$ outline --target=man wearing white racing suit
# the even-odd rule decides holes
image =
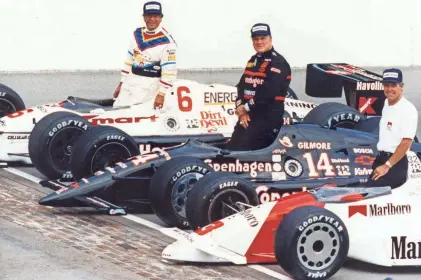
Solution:
[[[113,107],[128,106],[147,102],[154,98],[154,109],[163,107],[166,90],[171,87],[177,75],[176,60],[176,51],[177,47],[176,43],[170,34],[161,25],[163,15],[162,12],[162,5],[158,2],[153,1],[145,3],[143,10],[143,15],[146,26],[135,30],[130,44],[122,71],[120,83],[117,87],[114,94],[115,101]]]

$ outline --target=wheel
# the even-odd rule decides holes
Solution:
[[[88,177],[98,171],[113,166],[118,162],[123,162],[128,158],[141,154],[138,146],[132,137],[118,128],[107,126],[99,126],[97,127],[93,127],[79,138],[75,143],[71,155],[70,164],[71,172],[75,180],[80,180],[81,178]]]
[[[359,112],[359,111],[351,107],[341,103],[333,102],[326,102],[328,103],[323,103],[312,109],[304,118],[302,122],[308,124],[316,124],[328,128],[334,128],[338,127],[345,128],[352,128],[361,121],[366,119],[367,117]]]
[[[70,180],[73,178],[70,167],[70,157],[73,145],[80,136],[91,127],[90,122],[76,114],[68,112],[54,112],[41,119],[34,127],[31,133],[28,146],[29,154],[32,162],[38,171],[50,179],[57,179]]]
[[[295,99],[293,100],[298,100],[298,97],[294,91],[294,90],[289,87],[287,91],[286,98]]]
[[[19,95],[12,89],[4,84],[0,84],[0,118],[11,113],[22,110],[26,109],[25,105],[23,101]]]
[[[189,225],[194,230],[205,226],[213,222],[234,214],[239,211],[245,210],[245,206],[238,203],[238,202],[254,206],[259,205],[257,194],[255,190],[249,182],[232,173],[226,172],[214,172],[209,174],[199,181],[191,191],[187,199],[186,208],[186,214]]]
[[[342,266],[347,257],[349,248],[349,238],[347,230],[344,224],[338,216],[326,209],[313,206],[303,206],[295,209],[284,216],[275,233],[274,246],[275,255],[278,263],[281,267],[295,279],[303,280],[310,279],[327,279],[334,275]]]
[[[173,158],[165,163],[157,169],[151,180],[149,190],[149,198],[151,206],[156,215],[163,221],[170,226],[185,229],[189,227],[186,217],[186,201],[189,193],[200,179],[208,173],[214,171],[211,167],[198,158],[181,156]]]

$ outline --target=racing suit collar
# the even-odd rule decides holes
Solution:
[[[161,23],[156,29],[152,30],[148,30],[146,26],[145,26],[143,30],[146,34],[150,35],[154,35],[160,32],[162,28]]]
[[[274,50],[273,46],[271,49],[263,53],[257,53],[256,56],[258,58],[271,58],[272,54],[272,53]]]

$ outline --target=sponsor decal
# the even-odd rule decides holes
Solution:
[[[301,233],[302,232],[308,227],[314,223],[327,223],[331,225],[337,229],[339,233],[343,231],[343,227],[340,224],[335,218],[325,215],[316,215],[318,216],[314,216],[310,217],[306,220],[300,225],[299,224],[298,229]]]
[[[362,168],[355,168],[355,175],[358,176],[368,176],[372,173],[372,169]]]
[[[83,118],[91,122],[93,126],[111,124],[115,124],[113,123],[120,124],[124,124],[139,123],[142,121],[149,120],[152,122],[156,122],[156,119],[160,117],[154,116],[156,115],[145,117],[129,117],[109,118],[95,118],[98,116],[94,115],[86,115],[88,116],[83,116]]]
[[[367,98],[365,97],[360,97],[359,100],[359,112],[373,115],[371,114],[376,114],[376,112],[372,106],[377,99],[378,98],[372,97]]]
[[[357,82],[357,86],[356,90],[359,91],[383,91],[384,89],[383,85],[381,82],[377,81],[373,82]]]
[[[371,154],[375,153],[373,151],[373,149],[367,148],[353,148],[354,153],[361,154]]]
[[[326,150],[330,150],[331,148],[331,143],[325,142],[298,142],[297,146],[299,149],[303,149],[307,150],[309,149]]]
[[[387,72],[383,74],[383,78],[397,78],[399,77],[398,74],[399,73],[391,72]]]
[[[252,62],[248,62],[246,66],[246,68],[252,68],[254,65],[254,63]]]
[[[167,116],[164,120],[164,125],[167,130],[171,132],[175,132],[175,131],[179,130],[180,126],[180,124],[177,117],[171,116]]]
[[[268,67],[269,62],[265,60],[261,65],[259,69],[259,72],[263,72],[262,73],[266,71],[267,65]]]
[[[286,153],[286,149],[276,149],[271,152],[274,154],[282,154]]]
[[[286,147],[291,148],[294,146],[291,141],[289,137],[287,136],[285,136],[281,139],[279,139],[280,144],[281,144]]]
[[[390,131],[392,127],[392,122],[388,121],[390,122],[387,122],[387,127]]]
[[[196,230],[194,232],[199,235],[204,235],[214,230],[223,226],[225,224],[221,221],[219,220]]]
[[[333,163],[348,163],[350,162],[349,158],[332,158],[331,161]]]
[[[7,136],[7,140],[28,140],[30,139],[30,135],[9,135],[11,136]]]
[[[281,70],[277,68],[273,67],[271,67],[270,71],[280,74],[281,72]]]
[[[382,78],[378,76],[369,73],[365,70],[351,65],[344,65],[332,64],[334,67],[342,69],[350,73],[357,74],[380,81]]]
[[[6,125],[5,121],[0,119],[0,126],[5,127],[3,126],[7,126]]]
[[[182,176],[188,173],[200,173],[204,175],[207,173],[208,173],[208,169],[200,166],[194,165],[190,166],[188,166],[183,168],[175,174],[172,178],[172,183],[174,183]]]
[[[357,164],[367,166],[372,166],[374,162],[375,158],[375,157],[370,156],[366,155],[364,155],[356,157],[354,161],[356,165]]]
[[[250,209],[244,210],[246,211],[239,212],[239,215],[243,216],[247,221],[249,223],[250,227],[255,227],[259,224],[256,217],[251,213],[252,209],[248,208]]]
[[[237,186],[239,182],[237,181],[230,181],[222,183],[219,186],[220,190],[221,189],[228,187],[235,187]]]
[[[213,113],[209,111],[208,112],[202,111],[200,113],[201,118],[200,123],[201,127],[205,128],[205,129],[221,127],[222,126],[227,126],[228,124],[226,117],[222,116],[221,112]]]
[[[184,120],[186,121],[186,127],[189,129],[198,128],[200,127],[200,123],[198,119],[188,119]]]
[[[421,242],[420,240],[416,241],[407,241],[408,236],[393,236],[391,237],[392,245],[392,252],[391,259],[397,259],[401,260],[408,259],[421,259]]]
[[[238,173],[250,173],[251,177],[255,177],[257,176],[257,172],[272,172],[273,168],[272,163],[270,163],[266,162],[266,163],[254,161],[255,162],[240,162],[237,158],[234,163],[222,163],[212,162],[212,159],[206,159],[204,162],[211,166],[216,172],[221,171],[233,172]]]
[[[279,189],[273,190],[273,192],[269,191],[272,189],[266,186],[262,185],[257,187],[256,188],[256,192],[259,200],[261,204],[266,203],[273,201],[277,201],[278,199],[286,197],[299,192],[303,192],[307,191],[307,187],[305,186],[302,187],[301,190],[293,191],[282,191]]]
[[[107,141],[110,140],[115,140],[124,141],[125,139],[125,137],[120,135],[109,135],[109,137],[108,135],[106,139]]]
[[[296,101],[286,101],[285,104],[286,106],[300,108],[310,109],[314,108],[318,106],[317,104],[308,103]]]
[[[357,115],[352,113],[342,113],[344,114],[337,115],[328,119],[328,125],[329,127],[333,127],[340,122],[345,121],[349,122],[350,121],[356,123],[358,123],[360,119],[361,118]]]
[[[110,209],[109,212],[110,215],[126,215],[126,213],[124,209],[120,208],[116,209]]]
[[[159,147],[154,147],[150,144],[139,144],[140,155],[145,154],[159,152],[164,152],[163,148]]]
[[[205,105],[225,105],[234,104],[236,100],[237,96],[237,92],[205,92],[204,95],[204,101]]]
[[[349,218],[353,216],[358,213],[364,216],[375,217],[383,216],[387,216],[402,215],[411,214],[412,210],[410,205],[406,204],[407,205],[395,205],[392,203],[388,203],[385,205],[372,204],[366,205],[350,205],[348,208],[348,214]]]
[[[169,54],[168,57],[168,61],[175,61],[176,59],[176,54]]]
[[[249,90],[244,90],[244,98],[249,99],[250,99],[255,96],[255,91]]]
[[[421,178],[421,163],[417,155],[411,155],[409,156],[408,157],[409,167],[411,171],[410,177],[413,178]]]
[[[69,120],[67,121],[63,121],[59,123],[52,129],[48,132],[48,134],[50,137],[54,136],[54,134],[63,128],[67,127],[68,126],[79,127],[83,129],[83,130],[87,130],[87,128],[88,128],[86,124],[80,121],[76,120]]]
[[[257,87],[257,85],[262,85],[264,83],[264,79],[258,78],[246,77],[245,79],[245,83],[250,84],[254,85],[253,86],[253,87]]]

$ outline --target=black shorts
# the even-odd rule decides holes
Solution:
[[[367,186],[374,186],[372,187],[381,186],[390,186],[394,188],[398,187],[405,183],[407,179],[408,165],[408,159],[406,154],[402,159],[390,168],[388,172],[383,176],[376,180],[372,180],[373,173],[371,174],[367,182]],[[385,152],[379,151],[378,155],[377,155],[372,167],[373,172],[378,167],[386,163],[392,155],[392,153]]]

